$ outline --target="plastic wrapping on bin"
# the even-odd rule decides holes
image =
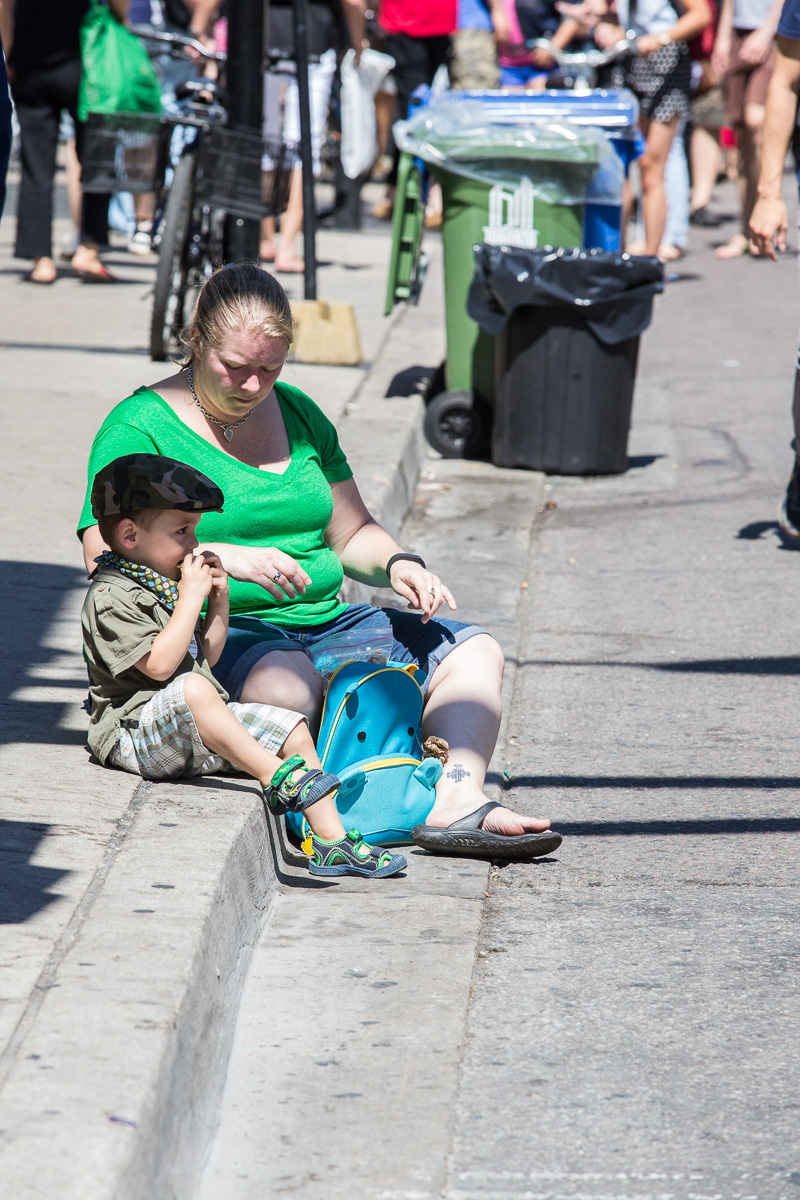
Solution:
[[[499,183],[516,188],[524,178],[531,182],[534,197],[551,204],[566,205],[584,203],[587,179],[596,175],[608,180],[608,194],[593,195],[594,202],[620,203],[622,181],[613,163],[614,151],[601,130],[560,120],[535,121],[523,126],[493,121],[486,104],[478,99],[465,102],[443,99],[427,107],[418,109],[409,119],[395,124],[394,135],[398,146],[429,165],[462,177],[490,185]]]
[[[612,346],[638,336],[650,325],[653,295],[663,290],[663,265],[657,257],[632,256],[626,253],[571,249],[526,250],[484,244],[475,247],[475,271],[467,302],[468,313],[488,334],[497,335],[517,309],[527,306],[564,307],[581,310],[587,325],[602,343]]]

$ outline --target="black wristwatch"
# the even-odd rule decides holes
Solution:
[[[390,579],[390,571],[395,562],[402,560],[408,560],[418,563],[424,569],[426,569],[426,563],[420,556],[410,553],[405,553],[401,552],[392,556],[388,562],[385,569],[387,575]]]

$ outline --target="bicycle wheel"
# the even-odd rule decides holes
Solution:
[[[184,307],[187,288],[187,252],[190,229],[196,160],[194,154],[185,154],[177,164],[164,210],[159,257],[156,273],[149,345],[151,358],[156,361],[166,360],[170,349],[174,347],[184,322]]]

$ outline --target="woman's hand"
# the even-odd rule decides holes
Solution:
[[[598,48],[602,50],[609,50],[625,37],[625,32],[621,26],[612,22],[604,21],[600,21],[596,26],[594,33],[594,39]]]
[[[649,34],[645,34],[637,39],[636,44],[636,48],[638,53],[644,56],[648,56],[654,53],[661,48],[662,44],[657,35]]]
[[[787,244],[788,218],[787,209],[781,197],[774,198],[762,198],[757,201],[749,222],[750,238],[749,246],[752,255],[764,257],[777,260],[776,246],[778,251],[785,252]]]
[[[394,591],[408,600],[411,608],[421,608],[423,612],[422,622],[427,623],[445,601],[452,611],[456,611],[457,605],[452,595],[438,577],[418,564],[408,560],[399,560],[392,565],[389,579]]]
[[[292,557],[275,547],[260,548],[227,544],[211,546],[207,549],[218,556],[223,568],[234,580],[258,584],[277,600],[295,599],[298,595],[302,596],[312,581],[310,577]]]
[[[759,66],[767,59],[774,44],[774,34],[768,26],[753,30],[743,41],[739,51],[739,60],[751,66]]]

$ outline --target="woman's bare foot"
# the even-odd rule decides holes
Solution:
[[[35,260],[32,270],[25,278],[31,282],[42,284],[50,284],[54,282],[57,276],[57,272],[55,264],[52,258],[47,256],[42,256]]]
[[[95,246],[81,243],[71,261],[71,265],[75,273],[85,281],[116,282],[116,277],[111,274],[102,262]]]
[[[717,247],[715,251],[715,257],[722,259],[733,259],[744,256],[749,250],[749,244],[748,239],[744,234],[740,233],[735,235],[726,243]]]
[[[467,793],[461,791],[457,797],[452,795],[438,796],[425,824],[444,829],[454,822],[474,812],[488,801],[483,792],[475,791]],[[481,823],[481,828],[491,832],[508,836],[514,836],[522,834],[543,832],[550,828],[550,820],[525,816],[503,806],[490,810]]]
[[[272,263],[275,258],[275,246],[273,241],[268,239],[263,239],[260,244],[259,251],[259,257],[263,262]]]
[[[684,252],[682,248],[672,244],[666,243],[662,243],[658,251],[658,257],[663,262],[672,262],[677,261],[684,257]]]
[[[302,274],[305,268],[303,260],[292,254],[282,254],[278,253],[275,257],[274,262],[274,267],[276,272],[292,274]]]

